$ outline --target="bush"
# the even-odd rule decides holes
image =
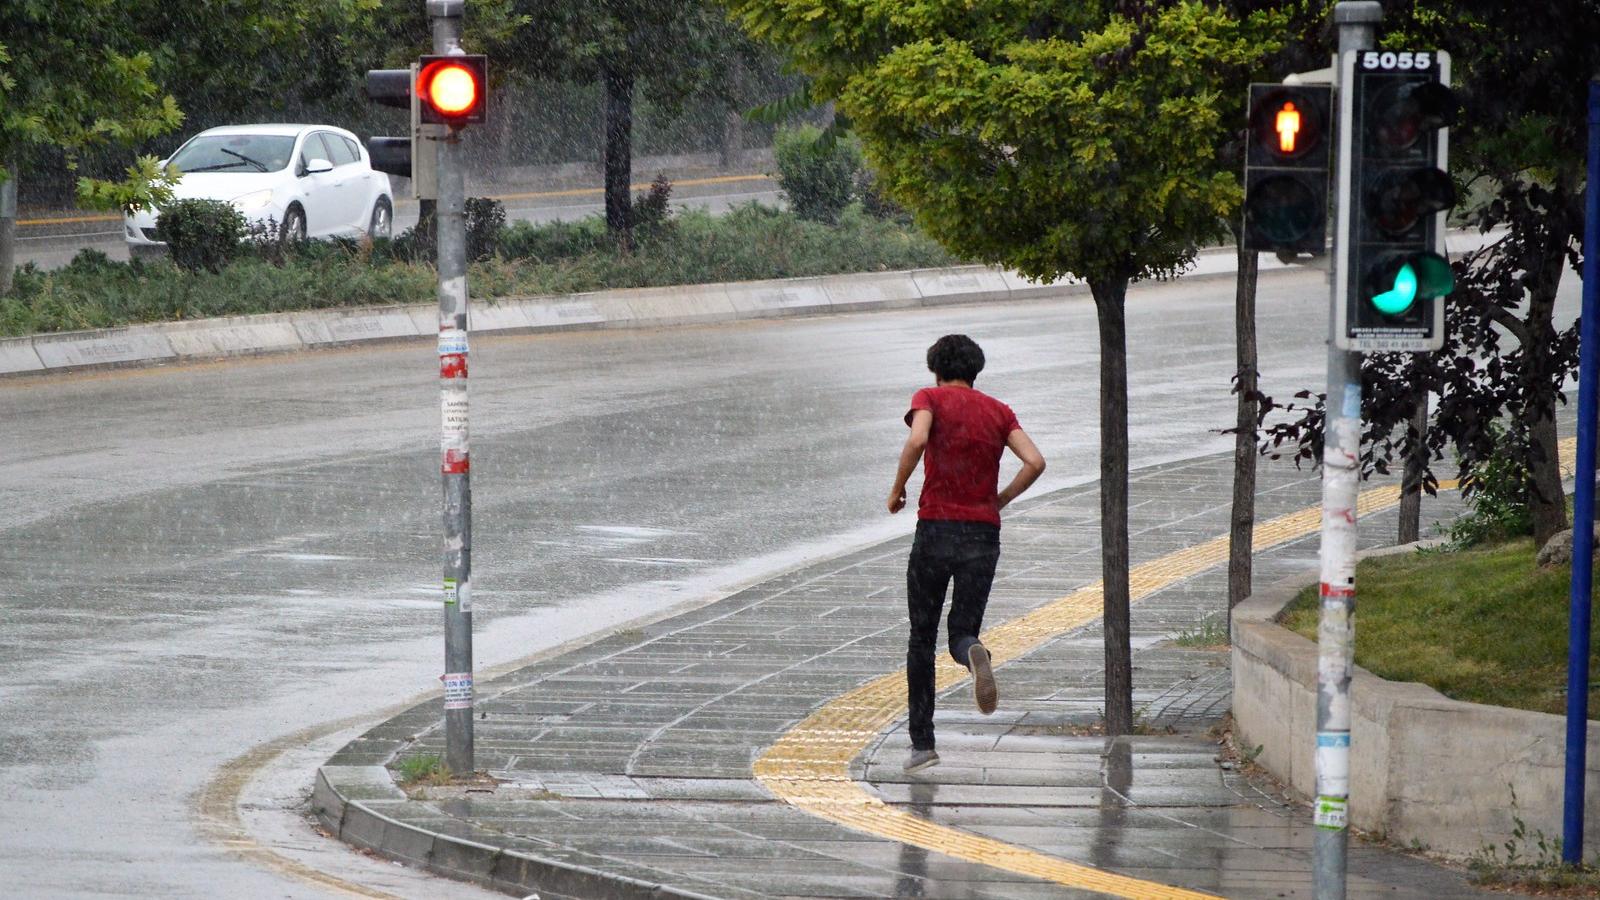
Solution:
[[[649,190],[636,196],[632,204],[632,217],[636,235],[648,240],[657,237],[669,226],[671,217],[670,202],[672,187],[671,183],[664,174],[658,173]]]
[[[1448,527],[1449,542],[1455,549],[1464,549],[1489,542],[1533,534],[1533,525],[1529,501],[1529,472],[1518,460],[1520,456],[1513,443],[1517,439],[1501,426],[1491,426],[1496,448],[1492,454],[1469,473],[1463,484],[1463,494],[1469,509]]]
[[[812,126],[780,130],[775,137],[774,156],[778,168],[777,179],[790,207],[798,217],[805,220],[833,224],[854,197],[856,176],[861,167],[861,156],[858,143],[852,138],[824,139],[822,131]]]
[[[862,205],[864,212],[874,218],[909,225],[913,221],[909,211],[882,193],[876,178],[870,170],[863,167],[856,174],[854,182],[855,195]]]
[[[156,237],[167,244],[173,262],[185,271],[194,272],[205,270],[217,274],[237,253],[240,242],[247,230],[246,220],[230,203],[206,199],[186,199],[175,202],[162,211],[157,220]]]
[[[500,238],[505,226],[505,208],[500,201],[488,198],[470,198],[465,201],[464,213],[468,259],[474,261],[484,260],[494,256],[499,247]]]

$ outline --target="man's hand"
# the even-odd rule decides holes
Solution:
[[[902,510],[906,504],[906,491],[903,485],[890,494],[887,504],[888,512],[894,514]]]

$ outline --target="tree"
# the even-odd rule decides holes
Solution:
[[[65,5],[37,0],[23,0],[0,6],[0,126],[0,181],[11,202],[0,202],[0,294],[11,291],[15,241],[15,183],[44,153],[65,153],[70,169],[85,150],[109,144],[130,144],[174,129],[183,118],[173,98],[161,92],[151,74],[153,57],[130,46],[129,36],[136,33],[127,6],[112,0],[89,0]],[[79,179],[79,201],[95,206],[130,205],[160,199],[167,182],[150,158],[135,162],[122,181]]]
[[[1363,362],[1364,468],[1384,472],[1396,457],[1412,462],[1421,488],[1433,494],[1438,478],[1420,463],[1441,460],[1445,449],[1454,450],[1468,491],[1475,472],[1501,444],[1525,472],[1536,541],[1542,545],[1567,524],[1554,417],[1562,386],[1576,367],[1577,325],[1557,330],[1553,307],[1564,269],[1578,266],[1581,240],[1587,81],[1600,69],[1600,7],[1589,0],[1566,0],[1530,6],[1508,6],[1485,0],[1447,4],[1416,3],[1399,11],[1385,46],[1437,46],[1452,51],[1462,112],[1451,136],[1451,167],[1462,186],[1464,216],[1486,232],[1502,226],[1508,231],[1483,250],[1456,261],[1457,288],[1447,302],[1447,344],[1437,355],[1373,354]],[[1302,404],[1277,405],[1301,416],[1270,428],[1262,448],[1270,453],[1289,442],[1300,459],[1320,457],[1321,411],[1318,395],[1302,390]],[[1431,427],[1422,431],[1408,421],[1429,391],[1440,395]],[[1504,420],[1511,426],[1506,441],[1496,441],[1494,426]]]
[[[724,77],[746,51],[746,45],[718,9],[701,0],[663,3],[658,0],[522,0],[516,7],[527,19],[514,41],[514,57],[524,62],[527,74],[554,79],[599,81],[604,95],[603,158],[607,225],[624,246],[631,246],[631,206],[633,106],[635,91],[642,86],[657,105],[671,110],[696,89],[714,85],[732,86],[738,79]]]
[[[1101,504],[1106,656],[1106,727],[1113,734],[1132,728],[1127,515],[1128,448],[1124,301],[1130,281],[1174,276],[1190,263],[1201,241],[1218,236],[1240,199],[1237,175],[1218,171],[1215,157],[1238,110],[1238,96],[1222,97],[1222,85],[1233,83],[1272,46],[1264,34],[1276,16],[1263,12],[1240,20],[1198,2],[1099,5],[999,0],[933,0],[912,4],[889,0],[728,0],[749,34],[783,47],[819,97],[834,98],[861,137],[866,155],[889,195],[912,210],[919,225],[952,251],[1048,282],[1072,275],[1087,281],[1096,305],[1101,349]]]

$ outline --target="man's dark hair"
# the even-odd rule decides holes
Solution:
[[[972,384],[985,365],[984,354],[978,344],[965,335],[955,334],[941,337],[927,351],[927,366],[939,381],[962,381]]]

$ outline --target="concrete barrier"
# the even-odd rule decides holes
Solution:
[[[1549,839],[1560,838],[1566,725],[1563,717],[1453,700],[1422,684],[1388,682],[1358,667],[1351,685],[1350,820],[1353,827],[1380,834],[1405,846],[1416,842],[1436,852],[1463,857],[1511,839],[1517,816],[1527,824],[1523,850],[1529,851],[1535,829]],[[1233,710],[1237,740],[1242,747],[1261,748],[1254,761],[1306,798],[1315,795],[1316,644],[1276,624],[1276,617],[1301,589],[1318,581],[1314,572],[1282,581],[1256,593],[1233,610]],[[1600,784],[1600,723],[1588,726],[1588,784]],[[1600,792],[1590,790],[1585,806],[1587,822],[1600,823]],[[1600,851],[1600,828],[1586,828],[1585,859]]]
[[[549,331],[594,328],[654,327],[760,318],[1086,295],[1088,287],[1073,280],[1042,286],[1011,272],[984,266],[957,267],[715,284],[625,289],[558,296],[511,297],[472,301],[470,330],[475,333]],[[0,375],[115,365],[135,365],[307,349],[377,340],[432,339],[438,332],[437,309],[432,303],[415,306],[322,310],[138,325],[98,331],[58,333],[0,340]],[[1225,249],[1202,254],[1194,273],[1202,278],[1232,270],[1233,251]]]

